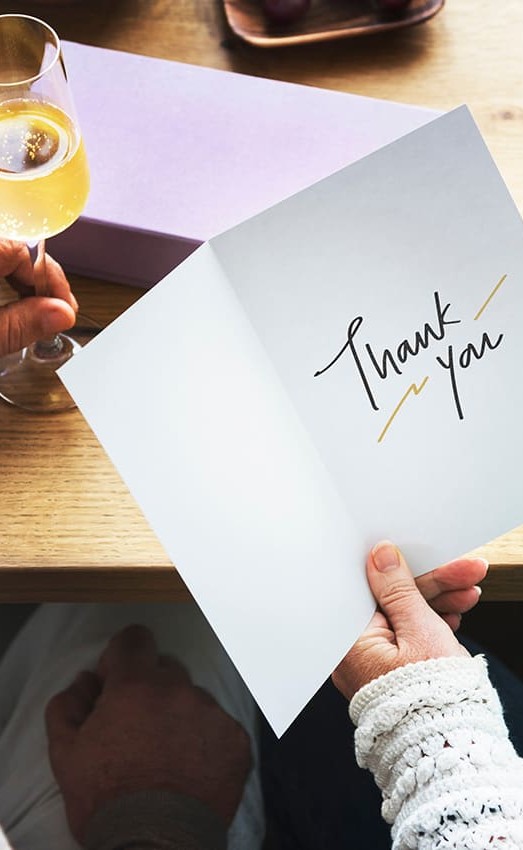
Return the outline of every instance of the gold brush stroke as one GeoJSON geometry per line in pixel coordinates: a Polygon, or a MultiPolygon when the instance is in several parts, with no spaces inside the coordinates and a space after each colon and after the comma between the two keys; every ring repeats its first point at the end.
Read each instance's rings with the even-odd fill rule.
{"type": "Polygon", "coordinates": [[[504,274],[491,292],[486,300],[483,304],[480,309],[474,317],[474,320],[478,320],[492,299],[498,291],[504,282],[507,277],[507,274],[504,274]]]}
{"type": "Polygon", "coordinates": [[[430,377],[426,376],[422,381],[418,388],[413,382],[407,390],[399,402],[389,418],[379,437],[377,442],[380,443],[384,438],[387,431],[406,400],[412,391],[417,396],[420,394],[430,377]]]}

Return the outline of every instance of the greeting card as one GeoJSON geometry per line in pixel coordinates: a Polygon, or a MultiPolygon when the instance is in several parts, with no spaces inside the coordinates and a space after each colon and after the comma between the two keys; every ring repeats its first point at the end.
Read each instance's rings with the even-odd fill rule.
{"type": "Polygon", "coordinates": [[[62,369],[61,375],[277,733],[282,733],[344,655],[369,620],[374,606],[363,573],[369,546],[385,536],[398,543],[418,574],[491,539],[523,521],[521,415],[523,233],[522,221],[465,106],[438,119],[207,242],[62,369]]]}

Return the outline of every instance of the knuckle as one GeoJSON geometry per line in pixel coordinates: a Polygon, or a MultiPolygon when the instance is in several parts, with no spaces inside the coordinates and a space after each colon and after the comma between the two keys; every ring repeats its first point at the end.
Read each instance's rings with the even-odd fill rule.
{"type": "Polygon", "coordinates": [[[46,254],[46,261],[48,272],[50,271],[52,275],[54,275],[55,279],[60,281],[62,283],[67,283],[67,279],[64,271],[60,263],[47,253],[46,254]]]}
{"type": "Polygon", "coordinates": [[[21,349],[24,343],[24,327],[19,314],[17,310],[5,308],[5,313],[0,324],[0,347],[4,354],[13,353],[21,349]]]}
{"type": "Polygon", "coordinates": [[[27,249],[24,244],[15,242],[10,240],[0,240],[0,273],[4,274],[6,270],[10,270],[21,262],[27,249]]]}
{"type": "Polygon", "coordinates": [[[392,607],[398,605],[406,600],[410,600],[417,597],[419,593],[414,583],[406,579],[397,579],[392,581],[384,587],[380,595],[379,601],[381,606],[388,607],[392,607]]]}

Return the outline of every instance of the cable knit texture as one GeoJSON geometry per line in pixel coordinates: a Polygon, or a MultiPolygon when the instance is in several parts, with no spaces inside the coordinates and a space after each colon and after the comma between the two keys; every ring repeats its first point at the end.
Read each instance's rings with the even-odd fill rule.
{"type": "Polygon", "coordinates": [[[364,687],[354,696],[348,711],[357,728],[355,738],[358,765],[370,770],[383,794],[382,815],[392,826],[393,850],[523,850],[523,760],[518,757],[509,739],[498,696],[489,682],[485,658],[478,656],[474,658],[459,657],[436,659],[408,665],[378,678],[364,687]]]}

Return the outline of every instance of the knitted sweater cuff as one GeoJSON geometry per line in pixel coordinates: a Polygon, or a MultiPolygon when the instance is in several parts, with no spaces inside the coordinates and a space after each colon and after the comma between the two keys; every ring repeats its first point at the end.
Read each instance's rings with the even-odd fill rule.
{"type": "Polygon", "coordinates": [[[439,707],[445,703],[480,697],[492,703],[494,709],[500,711],[499,698],[489,682],[486,662],[484,656],[479,655],[473,658],[465,656],[446,657],[407,664],[375,679],[360,689],[352,699],[349,709],[351,719],[355,725],[359,725],[363,716],[387,699],[387,713],[392,728],[404,709],[415,704],[416,700],[422,699],[424,706],[427,702],[439,707]],[[394,717],[390,715],[391,698],[396,709],[394,717]]]}
{"type": "Polygon", "coordinates": [[[482,656],[472,658],[463,656],[418,662],[395,670],[369,683],[355,695],[350,705],[350,715],[357,728],[355,735],[357,764],[370,770],[383,794],[382,815],[392,825],[393,847],[397,850],[408,848],[427,850],[438,847],[478,850],[502,848],[509,850],[523,846],[523,764],[510,743],[499,699],[488,678],[486,663],[482,656]]]}

